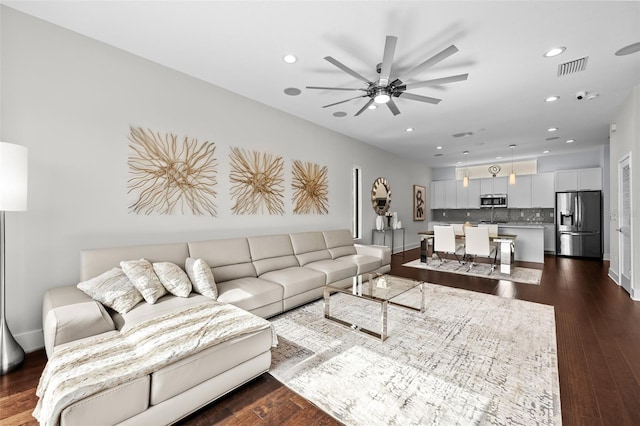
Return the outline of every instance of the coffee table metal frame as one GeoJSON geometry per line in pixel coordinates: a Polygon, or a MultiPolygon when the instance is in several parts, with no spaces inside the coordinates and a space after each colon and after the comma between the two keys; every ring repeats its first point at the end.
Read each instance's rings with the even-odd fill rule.
{"type": "Polygon", "coordinates": [[[388,308],[388,304],[423,313],[425,310],[425,301],[424,282],[409,279],[386,275],[375,274],[369,274],[369,280],[363,284],[362,275],[354,277],[352,288],[348,289],[326,285],[324,289],[324,317],[327,319],[377,338],[384,342],[388,336],[387,330],[388,308]],[[336,317],[330,314],[330,297],[332,293],[343,293],[354,297],[379,303],[381,308],[381,316],[380,321],[381,329],[380,333],[373,331],[336,317]],[[400,303],[394,302],[393,299],[417,287],[420,292],[420,307],[411,306],[400,303]],[[388,286],[376,291],[376,287],[378,280],[383,277],[384,277],[388,286]],[[390,290],[390,294],[384,295],[382,290],[390,290]]]}

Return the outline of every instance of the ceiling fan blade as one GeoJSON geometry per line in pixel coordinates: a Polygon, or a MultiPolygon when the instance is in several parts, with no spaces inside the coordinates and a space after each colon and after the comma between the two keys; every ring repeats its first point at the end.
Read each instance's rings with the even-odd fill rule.
{"type": "Polygon", "coordinates": [[[373,98],[371,98],[354,116],[358,116],[363,112],[374,102],[373,98]]]}
{"type": "Polygon", "coordinates": [[[383,57],[380,74],[380,81],[382,85],[386,85],[389,82],[392,65],[397,42],[397,37],[393,36],[387,36],[386,39],[383,57]]]}
{"type": "Polygon", "coordinates": [[[359,98],[369,96],[365,94],[365,95],[358,96],[341,101],[323,106],[322,108],[325,108],[333,106],[347,102],[351,100],[359,98]]]}
{"type": "Polygon", "coordinates": [[[361,75],[345,65],[330,56],[326,56],[328,57],[323,58],[335,66],[354,77],[367,83],[370,83],[370,81],[361,75]]]}
{"type": "Polygon", "coordinates": [[[452,55],[458,51],[457,47],[454,45],[452,45],[418,65],[409,71],[402,77],[400,79],[405,82],[410,76],[427,68],[436,64],[452,55]]]}
{"type": "Polygon", "coordinates": [[[330,87],[310,86],[306,86],[307,89],[329,90],[351,91],[366,91],[366,89],[360,88],[344,88],[330,87]]]}
{"type": "Polygon", "coordinates": [[[469,74],[461,74],[458,75],[447,77],[428,80],[414,83],[406,84],[406,90],[410,90],[412,89],[424,87],[450,83],[454,82],[467,80],[469,74]]]}
{"type": "Polygon", "coordinates": [[[396,105],[391,98],[387,103],[387,105],[390,110],[393,114],[395,116],[399,114],[400,114],[400,112],[396,105]]]}
{"type": "Polygon", "coordinates": [[[434,104],[437,104],[442,100],[440,99],[413,94],[405,92],[401,92],[398,96],[404,99],[408,99],[423,102],[434,104]]]}

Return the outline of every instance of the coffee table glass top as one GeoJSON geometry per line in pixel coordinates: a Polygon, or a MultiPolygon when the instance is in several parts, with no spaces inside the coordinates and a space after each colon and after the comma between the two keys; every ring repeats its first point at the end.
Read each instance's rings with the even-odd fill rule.
{"type": "Polygon", "coordinates": [[[354,295],[379,301],[388,301],[418,286],[422,282],[384,274],[367,274],[362,281],[358,280],[357,284],[352,287],[351,291],[354,295]]]}

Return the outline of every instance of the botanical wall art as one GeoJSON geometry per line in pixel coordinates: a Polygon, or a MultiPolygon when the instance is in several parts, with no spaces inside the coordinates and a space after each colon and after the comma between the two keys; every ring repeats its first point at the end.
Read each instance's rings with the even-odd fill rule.
{"type": "Polygon", "coordinates": [[[169,214],[176,212],[184,213],[188,211],[194,214],[216,216],[216,189],[217,161],[214,156],[216,144],[208,142],[199,142],[195,139],[186,137],[179,141],[177,134],[168,133],[162,134],[137,127],[130,127],[129,146],[133,152],[128,159],[129,170],[128,191],[136,196],[136,200],[128,208],[135,213],[148,215],[152,213],[169,214]]]}
{"type": "Polygon", "coordinates": [[[413,194],[414,204],[413,208],[414,214],[414,221],[424,221],[426,217],[425,213],[426,211],[426,188],[423,186],[413,185],[413,194]]]}
{"type": "Polygon", "coordinates": [[[292,180],[294,211],[295,214],[328,214],[328,179],[327,175],[328,171],[326,166],[322,167],[313,163],[293,160],[292,180]]]}
{"type": "Polygon", "coordinates": [[[253,151],[248,151],[238,148],[231,148],[230,159],[230,165],[231,197],[233,201],[232,212],[236,214],[249,214],[266,213],[284,215],[284,177],[283,173],[284,163],[282,157],[270,154],[253,151]]]}

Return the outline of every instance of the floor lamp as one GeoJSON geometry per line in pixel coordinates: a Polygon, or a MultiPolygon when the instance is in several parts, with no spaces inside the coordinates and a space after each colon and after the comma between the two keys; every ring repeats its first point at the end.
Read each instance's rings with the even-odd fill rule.
{"type": "Polygon", "coordinates": [[[10,143],[0,142],[0,318],[1,324],[0,333],[0,375],[6,374],[20,366],[24,359],[24,351],[15,340],[10,331],[6,322],[5,310],[6,306],[6,294],[5,277],[6,273],[5,262],[5,211],[24,211],[27,207],[27,148],[10,143]]]}

